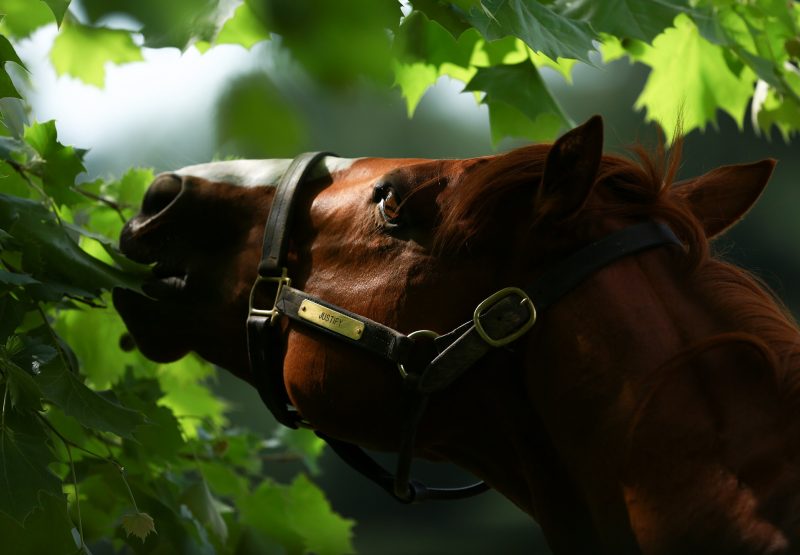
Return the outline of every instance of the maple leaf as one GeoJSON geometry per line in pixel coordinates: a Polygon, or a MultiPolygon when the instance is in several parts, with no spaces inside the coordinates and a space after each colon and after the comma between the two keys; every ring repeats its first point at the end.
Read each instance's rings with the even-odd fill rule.
{"type": "Polygon", "coordinates": [[[154,520],[149,514],[142,512],[135,513],[123,515],[121,522],[123,528],[128,536],[134,535],[142,540],[143,542],[150,533],[157,533],[154,524],[154,520]]]}

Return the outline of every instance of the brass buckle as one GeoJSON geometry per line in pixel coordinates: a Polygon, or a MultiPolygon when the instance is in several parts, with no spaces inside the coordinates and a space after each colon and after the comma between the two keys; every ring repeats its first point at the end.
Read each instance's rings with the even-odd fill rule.
{"type": "Polygon", "coordinates": [[[275,307],[282,291],[283,287],[287,287],[291,285],[291,280],[287,274],[287,268],[283,267],[281,276],[272,276],[268,277],[258,276],[251,290],[249,298],[249,315],[254,316],[265,316],[269,318],[270,325],[273,325],[280,313],[275,307]],[[274,300],[271,309],[266,309],[256,308],[254,305],[255,293],[259,285],[266,282],[272,282],[277,284],[277,287],[274,300]]]}
{"type": "Polygon", "coordinates": [[[537,316],[535,307],[531,299],[522,289],[515,287],[507,287],[495,293],[480,303],[476,308],[473,315],[473,320],[476,332],[485,342],[494,347],[500,347],[509,344],[522,336],[535,324],[537,316]],[[515,295],[521,298],[520,305],[526,305],[529,311],[529,319],[518,329],[505,337],[499,338],[491,338],[483,327],[480,318],[485,312],[504,298],[515,295]]]}
{"type": "MultiPolygon", "coordinates": [[[[413,339],[417,337],[429,337],[435,339],[440,336],[437,332],[430,330],[423,329],[412,332],[406,336],[410,339],[413,339]]],[[[403,364],[398,362],[398,369],[401,375],[404,380],[408,378],[408,372],[405,368],[403,364]]]]}

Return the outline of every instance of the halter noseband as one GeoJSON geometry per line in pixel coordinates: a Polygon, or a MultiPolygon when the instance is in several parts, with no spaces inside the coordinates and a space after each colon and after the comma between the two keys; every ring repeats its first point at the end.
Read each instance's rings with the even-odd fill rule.
{"type": "Polygon", "coordinates": [[[493,294],[475,308],[472,319],[442,336],[424,329],[407,335],[291,287],[285,262],[292,211],[297,191],[316,162],[331,153],[303,153],[293,161],[278,183],[266,225],[259,274],[251,292],[247,329],[251,368],[260,396],[277,420],[290,428],[311,427],[290,404],[283,378],[283,345],[279,330],[272,325],[282,315],[397,364],[408,393],[408,411],[394,476],[358,447],[316,431],[344,461],[400,501],[406,503],[427,500],[459,499],[487,491],[488,486],[481,481],[462,488],[429,488],[409,478],[417,428],[423,416],[430,395],[447,387],[492,349],[506,345],[520,338],[535,324],[538,312],[543,311],[595,272],[620,258],[657,246],[682,244],[667,225],[653,221],[632,225],[596,241],[557,263],[527,288],[508,287],[493,294]],[[275,300],[271,308],[259,308],[254,305],[256,291],[268,285],[273,285],[275,300]],[[427,337],[434,351],[422,369],[412,367],[411,362],[419,359],[420,337],[427,337]]]}

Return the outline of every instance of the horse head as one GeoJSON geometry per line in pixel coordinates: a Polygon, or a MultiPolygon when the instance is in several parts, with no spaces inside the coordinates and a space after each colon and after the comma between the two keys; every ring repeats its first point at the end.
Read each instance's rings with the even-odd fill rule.
{"type": "Polygon", "coordinates": [[[287,293],[257,286],[266,219],[281,201],[274,185],[291,170],[289,160],[215,162],[159,175],[147,191],[140,212],[123,229],[120,248],[131,258],[156,265],[145,295],[115,290],[114,301],[143,354],[158,361],[174,360],[192,351],[262,388],[261,372],[279,377],[281,392],[309,426],[330,437],[380,450],[399,451],[411,436],[414,456],[454,462],[486,481],[538,520],[556,553],[783,553],[797,542],[799,472],[790,445],[792,402],[786,398],[800,363],[800,333],[777,302],[747,273],[710,256],[708,242],[740,219],[761,195],[775,163],[771,160],[720,168],[693,179],[672,183],[677,162],[666,165],[643,154],[639,162],[603,154],[602,122],[597,116],[549,145],[528,146],[501,155],[461,160],[323,158],[309,169],[292,199],[285,255],[287,293]],[[249,363],[246,323],[253,306],[282,307],[268,312],[272,339],[258,368],[249,363]],[[428,371],[444,350],[452,349],[469,364],[445,362],[446,378],[428,371]],[[424,408],[412,413],[416,433],[409,437],[409,389],[425,389],[424,408]],[[309,324],[309,313],[319,320],[352,319],[347,335],[320,321],[309,324]],[[360,334],[386,334],[379,347],[362,349],[360,334]],[[483,320],[508,327],[507,341],[497,341],[483,320]],[[555,291],[537,307],[537,291],[555,291]]]}

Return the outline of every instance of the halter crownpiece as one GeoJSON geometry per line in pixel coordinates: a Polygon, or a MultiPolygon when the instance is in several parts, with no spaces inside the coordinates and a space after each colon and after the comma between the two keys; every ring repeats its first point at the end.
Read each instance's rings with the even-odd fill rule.
{"type": "Polygon", "coordinates": [[[263,248],[258,277],[251,292],[247,329],[251,369],[261,398],[279,422],[291,428],[313,427],[303,419],[290,403],[283,378],[282,342],[279,329],[273,325],[279,317],[287,317],[396,364],[409,392],[406,422],[394,474],[387,471],[356,445],[333,438],[316,431],[344,461],[400,501],[407,503],[428,500],[459,499],[487,491],[488,487],[483,481],[460,488],[430,488],[409,478],[416,433],[431,394],[446,388],[490,351],[518,340],[535,325],[537,316],[595,272],[621,258],[655,247],[667,245],[684,246],[666,224],[650,221],[629,226],[584,247],[552,267],[527,288],[508,287],[489,296],[474,309],[472,319],[443,335],[423,329],[407,335],[292,287],[286,264],[288,233],[297,192],[315,164],[330,153],[315,152],[303,154],[294,159],[278,183],[265,228],[263,248]],[[254,301],[258,288],[274,286],[274,302],[270,308],[256,308],[254,301]],[[422,336],[433,352],[423,370],[414,370],[409,363],[420,358],[422,336]]]}

